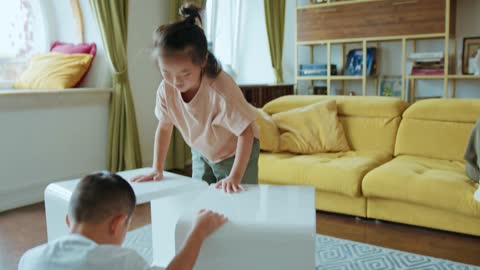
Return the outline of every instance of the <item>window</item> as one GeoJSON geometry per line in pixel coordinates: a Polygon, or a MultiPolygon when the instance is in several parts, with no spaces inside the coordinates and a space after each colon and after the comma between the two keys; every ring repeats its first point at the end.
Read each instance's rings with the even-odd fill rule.
{"type": "Polygon", "coordinates": [[[31,56],[36,52],[46,51],[47,44],[45,40],[45,33],[39,5],[41,1],[29,0],[19,0],[15,1],[4,1],[0,10],[0,38],[2,41],[0,44],[0,82],[10,81],[14,81],[26,67],[31,56]]]}
{"type": "Polygon", "coordinates": [[[240,33],[240,25],[239,18],[241,11],[241,0],[232,0],[226,1],[208,0],[206,7],[206,15],[207,17],[205,29],[206,34],[211,50],[222,63],[225,70],[230,73],[233,73],[233,69],[236,69],[235,62],[236,42],[240,33]]]}
{"type": "Polygon", "coordinates": [[[233,0],[226,1],[216,0],[208,0],[206,7],[206,34],[212,51],[222,64],[223,69],[233,77],[240,84],[273,83],[275,80],[271,64],[268,40],[265,23],[265,19],[263,1],[255,1],[233,0]]]}

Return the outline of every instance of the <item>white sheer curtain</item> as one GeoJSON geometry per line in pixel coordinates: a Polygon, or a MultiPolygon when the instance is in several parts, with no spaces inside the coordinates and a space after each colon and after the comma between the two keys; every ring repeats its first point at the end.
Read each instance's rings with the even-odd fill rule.
{"type": "Polygon", "coordinates": [[[239,44],[243,30],[242,23],[245,18],[245,1],[239,0],[220,1],[216,0],[209,0],[207,4],[207,35],[212,43],[212,48],[213,52],[222,63],[224,70],[229,73],[235,78],[239,71],[239,44]]]}
{"type": "Polygon", "coordinates": [[[239,83],[270,83],[274,82],[274,78],[271,66],[265,22],[263,1],[226,0],[208,0],[206,11],[206,32],[209,42],[211,42],[211,50],[220,61],[224,70],[231,75],[239,83]]]}
{"type": "Polygon", "coordinates": [[[45,29],[43,16],[41,8],[41,2],[38,0],[17,0],[13,1],[6,1],[2,2],[2,9],[0,9],[0,41],[0,82],[14,81],[25,68],[31,56],[35,53],[47,51],[46,29],[45,29]]]}

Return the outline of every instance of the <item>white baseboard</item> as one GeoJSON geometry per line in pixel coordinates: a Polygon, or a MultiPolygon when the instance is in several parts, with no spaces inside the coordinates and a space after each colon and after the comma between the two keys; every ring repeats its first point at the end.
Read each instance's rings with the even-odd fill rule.
{"type": "Polygon", "coordinates": [[[45,183],[40,185],[36,185],[32,187],[19,189],[3,193],[0,197],[0,212],[20,207],[44,201],[44,191],[48,184],[49,183],[45,183]]]}
{"type": "Polygon", "coordinates": [[[36,183],[25,186],[13,188],[0,192],[0,212],[17,208],[37,203],[44,201],[44,192],[47,186],[51,183],[79,178],[91,172],[80,173],[76,175],[71,175],[63,177],[58,179],[39,181],[36,183]]]}

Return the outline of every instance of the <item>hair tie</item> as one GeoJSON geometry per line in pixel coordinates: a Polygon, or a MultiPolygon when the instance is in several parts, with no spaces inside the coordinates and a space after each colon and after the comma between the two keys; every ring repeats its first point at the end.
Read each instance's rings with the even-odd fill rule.
{"type": "Polygon", "coordinates": [[[194,24],[201,28],[202,30],[203,28],[202,23],[200,18],[197,16],[196,16],[194,20],[194,24]]]}

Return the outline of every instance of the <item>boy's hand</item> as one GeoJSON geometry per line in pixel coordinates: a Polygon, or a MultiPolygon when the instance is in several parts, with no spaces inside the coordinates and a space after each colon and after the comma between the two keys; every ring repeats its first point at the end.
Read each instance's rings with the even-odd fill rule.
{"type": "Polygon", "coordinates": [[[227,193],[233,193],[231,192],[237,193],[235,192],[245,191],[245,188],[241,185],[240,184],[241,180],[236,180],[230,176],[226,177],[228,178],[223,179],[215,184],[215,188],[220,189],[227,193]]]}
{"type": "Polygon", "coordinates": [[[211,234],[219,228],[229,220],[224,216],[215,212],[208,210],[203,209],[199,211],[199,212],[194,222],[193,227],[193,233],[199,235],[203,239],[207,238],[211,234]]]}
{"type": "Polygon", "coordinates": [[[163,171],[159,171],[155,170],[154,171],[148,174],[144,175],[139,175],[134,177],[129,181],[133,182],[137,182],[154,181],[159,181],[163,179],[163,171]]]}

